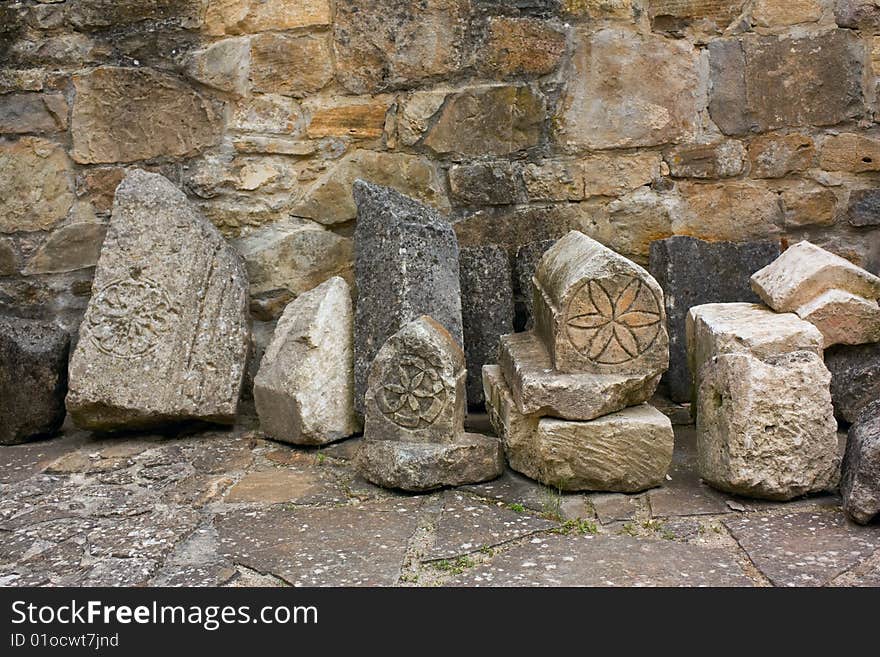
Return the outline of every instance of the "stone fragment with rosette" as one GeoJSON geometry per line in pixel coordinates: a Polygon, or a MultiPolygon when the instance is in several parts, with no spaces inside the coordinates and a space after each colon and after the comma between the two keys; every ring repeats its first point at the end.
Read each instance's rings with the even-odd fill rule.
{"type": "Polygon", "coordinates": [[[533,281],[536,331],[548,347],[556,370],[568,373],[588,372],[592,373],[641,374],[664,371],[668,365],[668,338],[663,293],[655,279],[643,268],[580,232],[572,231],[547,251],[538,266],[533,281]]]}

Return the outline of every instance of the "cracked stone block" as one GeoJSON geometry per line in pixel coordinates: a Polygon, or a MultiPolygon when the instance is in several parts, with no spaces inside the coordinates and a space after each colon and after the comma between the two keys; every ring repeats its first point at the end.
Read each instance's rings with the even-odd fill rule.
{"type": "Polygon", "coordinates": [[[67,333],[48,323],[14,317],[0,316],[0,445],[11,445],[54,434],[60,428],[66,414],[64,400],[67,389],[67,368],[70,339],[67,333]]]}
{"type": "Polygon", "coordinates": [[[365,401],[365,419],[364,440],[357,458],[358,471],[368,480],[384,487],[415,491],[425,491],[445,486],[486,481],[499,476],[504,468],[500,442],[497,438],[464,432],[466,370],[463,351],[449,332],[431,317],[424,316],[407,324],[384,344],[371,364],[365,401]]]}
{"type": "Polygon", "coordinates": [[[840,459],[838,453],[837,430],[829,389],[831,377],[820,356],[810,351],[797,351],[761,359],[749,353],[728,353],[717,356],[703,368],[697,404],[698,466],[699,475],[714,487],[727,492],[762,499],[787,500],[807,494],[831,489],[838,481],[840,459]]]}
{"type": "Polygon", "coordinates": [[[185,195],[161,175],[135,170],[128,174],[116,191],[112,217],[93,282],[93,293],[87,308],[71,363],[67,408],[78,427],[94,430],[139,429],[188,419],[231,424],[235,419],[246,362],[249,337],[247,276],[243,262],[214,227],[188,201],[185,195]]]}
{"type": "Polygon", "coordinates": [[[823,334],[825,348],[837,344],[860,344],[880,341],[880,278],[842,258],[805,240],[787,249],[778,259],[752,276],[752,287],[765,303],[778,312],[793,312],[816,326],[823,334]]]}
{"type": "Polygon", "coordinates": [[[302,295],[288,305],[277,325],[273,338],[262,359],[259,371],[254,381],[254,399],[262,430],[271,438],[296,444],[319,445],[349,437],[361,429],[354,407],[353,333],[353,313],[350,288],[342,278],[334,277],[302,295]]]}
{"type": "Polygon", "coordinates": [[[548,250],[541,259],[533,279],[534,308],[536,332],[548,346],[555,369],[565,373],[579,372],[649,375],[660,375],[666,370],[669,360],[668,336],[663,292],[656,280],[643,268],[578,231],[572,231],[548,250]]]}
{"type": "Polygon", "coordinates": [[[864,410],[848,433],[846,451],[842,466],[841,491],[844,502],[844,509],[848,516],[860,524],[868,524],[880,511],[880,399],[864,410]]]}
{"type": "Polygon", "coordinates": [[[880,343],[850,346],[846,345],[835,346],[825,351],[824,357],[826,365],[832,374],[831,393],[837,417],[847,422],[855,422],[863,408],[872,401],[880,398],[880,343]]]}
{"type": "Polygon", "coordinates": [[[359,211],[355,232],[355,276],[358,293],[355,320],[355,403],[357,411],[363,414],[368,371],[372,360],[386,341],[406,324],[423,315],[428,315],[445,327],[459,345],[463,345],[463,337],[459,271],[459,247],[453,228],[437,211],[391,189],[359,180],[354,183],[354,196],[359,211]]]}
{"type": "Polygon", "coordinates": [[[808,351],[822,355],[823,339],[819,331],[811,324],[800,319],[793,313],[776,313],[760,304],[740,303],[719,303],[694,306],[688,313],[686,327],[689,367],[692,379],[693,401],[700,386],[703,367],[717,356],[730,353],[750,353],[759,358],[770,357],[794,351],[808,351]]]}

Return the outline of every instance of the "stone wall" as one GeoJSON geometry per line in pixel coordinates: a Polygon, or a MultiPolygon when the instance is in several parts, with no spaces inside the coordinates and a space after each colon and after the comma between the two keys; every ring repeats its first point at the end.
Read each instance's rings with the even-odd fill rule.
{"type": "Polygon", "coordinates": [[[285,302],[334,274],[351,277],[354,208],[350,185],[357,176],[388,184],[451,213],[461,244],[500,244],[513,253],[518,245],[579,229],[624,254],[645,263],[650,241],[675,234],[734,241],[772,237],[787,243],[806,238],[876,272],[880,269],[880,134],[875,123],[880,62],[880,6],[866,0],[58,0],[12,0],[0,5],[0,309],[31,316],[55,316],[65,328],[75,328],[90,293],[90,281],[116,186],[127,167],[160,171],[183,189],[248,258],[255,319],[277,318],[285,302]]]}

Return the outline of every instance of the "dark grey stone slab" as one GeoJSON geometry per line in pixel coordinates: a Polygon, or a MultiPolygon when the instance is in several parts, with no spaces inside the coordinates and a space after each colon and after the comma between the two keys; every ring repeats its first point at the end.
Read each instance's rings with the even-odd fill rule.
{"type": "Polygon", "coordinates": [[[470,406],[483,404],[482,368],[484,364],[497,363],[499,337],[513,332],[514,309],[511,268],[506,252],[500,247],[493,245],[461,248],[460,257],[460,278],[464,340],[467,365],[467,399],[470,406]]]}
{"type": "Polygon", "coordinates": [[[867,525],[880,511],[880,398],[863,410],[858,420],[849,430],[845,455],[842,466],[841,491],[846,513],[857,522],[867,525]]]}
{"type": "Polygon", "coordinates": [[[357,180],[354,185],[354,196],[357,207],[357,223],[355,233],[355,275],[358,292],[355,319],[355,401],[358,412],[363,414],[368,371],[371,362],[387,339],[407,323],[423,315],[429,315],[446,328],[459,344],[463,344],[459,272],[459,249],[454,229],[435,210],[388,188],[357,180]]]}
{"type": "Polygon", "coordinates": [[[624,536],[590,535],[552,535],[539,544],[529,543],[511,548],[485,564],[474,568],[451,580],[449,584],[456,586],[750,586],[752,582],[744,575],[733,554],[723,550],[699,547],[675,541],[631,538],[624,536]]]}
{"type": "Polygon", "coordinates": [[[419,502],[411,499],[391,499],[355,506],[290,510],[280,507],[262,511],[236,511],[219,516],[215,521],[219,539],[218,553],[225,558],[263,573],[270,573],[294,585],[321,586],[391,586],[397,581],[405,555],[408,542],[417,526],[419,502]]]}
{"type": "Polygon", "coordinates": [[[861,410],[870,402],[880,398],[880,342],[853,346],[839,345],[827,349],[824,356],[826,365],[832,374],[831,391],[836,417],[851,423],[855,422],[861,410]]]}
{"type": "Polygon", "coordinates": [[[525,307],[526,321],[524,328],[531,328],[533,324],[532,319],[532,278],[539,262],[546,251],[555,244],[557,240],[549,239],[527,243],[517,249],[515,261],[515,294],[525,307]]]}
{"type": "Polygon", "coordinates": [[[850,522],[839,512],[801,512],[781,515],[752,514],[727,518],[724,523],[759,570],[776,586],[822,586],[851,567],[867,558],[880,547],[880,526],[861,527],[850,522]]]}
{"type": "Polygon", "coordinates": [[[739,244],[727,242],[712,243],[686,236],[676,236],[652,242],[650,250],[650,271],[664,291],[669,335],[670,365],[663,379],[667,386],[670,399],[679,402],[691,401],[691,381],[687,361],[687,349],[685,331],[685,319],[690,308],[697,305],[719,302],[760,302],[751,290],[749,280],[753,273],[775,260],[780,254],[779,242],[750,242],[739,244]]]}
{"type": "Polygon", "coordinates": [[[867,189],[865,190],[855,190],[851,192],[847,214],[847,218],[849,223],[854,226],[880,226],[880,189],[867,189]]]}
{"type": "Polygon", "coordinates": [[[49,323],[4,316],[0,316],[0,445],[12,445],[55,434],[63,422],[66,412],[64,402],[67,389],[67,365],[70,339],[68,334],[49,323]]]}

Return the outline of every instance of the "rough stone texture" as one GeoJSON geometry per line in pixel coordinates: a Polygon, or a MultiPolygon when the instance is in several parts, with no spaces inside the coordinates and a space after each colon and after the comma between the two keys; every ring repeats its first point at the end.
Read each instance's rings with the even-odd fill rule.
{"type": "Polygon", "coordinates": [[[534,306],[536,331],[549,347],[554,368],[562,372],[580,372],[649,375],[659,375],[667,368],[669,355],[665,305],[661,288],[647,271],[580,232],[573,231],[545,252],[534,276],[534,306]]]}
{"type": "Polygon", "coordinates": [[[395,154],[358,150],[348,155],[315,182],[305,194],[303,200],[294,207],[293,214],[329,225],[346,222],[357,218],[357,207],[352,193],[353,183],[358,179],[392,187],[414,198],[441,210],[447,209],[449,205],[445,195],[442,181],[433,164],[424,157],[400,153],[395,154]]]}
{"type": "Polygon", "coordinates": [[[469,3],[465,0],[428,0],[416,8],[406,0],[345,0],[337,4],[334,26],[334,45],[339,82],[351,93],[366,93],[395,88],[411,83],[453,74],[463,66],[469,3]]]}
{"type": "Polygon", "coordinates": [[[88,164],[115,162],[129,162],[163,156],[182,156],[192,154],[218,141],[220,126],[218,113],[209,101],[176,78],[146,69],[110,67],[103,67],[73,77],[76,94],[72,112],[71,126],[73,138],[71,156],[77,163],[88,164]]]}
{"type": "Polygon", "coordinates": [[[243,263],[214,228],[187,201],[185,196],[163,177],[137,170],[130,172],[116,192],[113,215],[95,275],[93,295],[88,306],[70,368],[70,389],[67,399],[68,410],[79,427],[97,430],[135,428],[188,419],[232,423],[236,413],[248,346],[247,279],[243,263]]]}
{"type": "Polygon", "coordinates": [[[512,285],[512,275],[507,254],[499,247],[490,245],[483,247],[465,247],[460,250],[460,278],[463,332],[467,367],[467,401],[470,406],[482,405],[483,400],[482,367],[497,360],[499,340],[502,336],[513,332],[514,307],[512,285]]]}
{"type": "Polygon", "coordinates": [[[798,183],[797,185],[784,189],[781,195],[784,207],[784,221],[786,229],[798,228],[808,226],[833,225],[837,219],[837,211],[838,199],[836,194],[831,190],[824,187],[807,183],[798,183]]]}
{"type": "Polygon", "coordinates": [[[770,134],[757,137],[749,145],[749,155],[751,162],[751,175],[756,178],[781,178],[793,172],[799,172],[811,167],[816,157],[816,151],[813,139],[807,135],[796,133],[783,135],[770,134]]]}
{"type": "Polygon", "coordinates": [[[875,189],[853,191],[850,195],[849,204],[847,212],[847,220],[851,225],[860,227],[869,226],[880,226],[880,190],[875,189]]]}
{"type": "Polygon", "coordinates": [[[880,398],[875,398],[873,404],[863,410],[855,424],[851,427],[847,437],[847,444],[842,466],[841,485],[841,492],[844,502],[844,509],[849,517],[861,524],[868,524],[880,511],[880,398]]]}
{"type": "Polygon", "coordinates": [[[783,220],[781,203],[777,194],[758,184],[737,181],[725,184],[711,183],[683,183],[678,186],[686,208],[674,225],[676,232],[706,240],[738,242],[773,238],[780,230],[783,220]]]}
{"type": "Polygon", "coordinates": [[[792,25],[803,23],[817,22],[822,16],[824,2],[820,0],[757,0],[752,11],[753,20],[755,24],[764,27],[775,27],[792,25]]]}
{"type": "Polygon", "coordinates": [[[353,282],[353,240],[338,235],[316,224],[302,221],[288,220],[262,228],[235,242],[235,246],[245,260],[252,295],[281,290],[285,290],[297,296],[313,288],[333,276],[341,276],[349,283],[353,282]]]}
{"type": "Polygon", "coordinates": [[[329,0],[212,0],[207,6],[205,14],[205,32],[210,35],[260,32],[270,30],[281,30],[315,26],[329,25],[331,20],[331,8],[329,0]]]}
{"type": "Polygon", "coordinates": [[[0,142],[0,233],[43,230],[51,229],[65,217],[74,200],[71,164],[63,148],[49,141],[32,137],[24,137],[14,142],[0,142]]]}
{"type": "Polygon", "coordinates": [[[454,165],[448,171],[451,198],[459,205],[503,205],[515,203],[521,195],[516,179],[517,175],[513,166],[507,162],[494,162],[469,165],[454,165]]]}
{"type": "Polygon", "coordinates": [[[703,367],[718,356],[733,353],[749,353],[760,359],[797,351],[809,351],[822,356],[823,338],[815,327],[790,313],[778,314],[759,304],[739,303],[722,303],[696,306],[689,311],[686,322],[686,339],[688,347],[688,363],[693,381],[694,402],[701,383],[703,367]]]}
{"type": "Polygon", "coordinates": [[[359,181],[354,184],[354,194],[358,207],[358,220],[355,233],[355,273],[358,292],[355,321],[355,404],[359,412],[363,412],[363,398],[369,365],[386,340],[404,325],[422,315],[429,315],[446,328],[459,345],[463,344],[459,272],[459,249],[453,229],[437,212],[391,189],[359,181]]]}
{"type": "Polygon", "coordinates": [[[692,49],[684,44],[653,35],[642,36],[628,31],[608,28],[590,35],[580,30],[575,31],[574,71],[566,86],[557,116],[557,140],[567,150],[652,146],[683,140],[695,134],[701,95],[706,92],[701,90],[697,72],[697,58],[692,49]]]}
{"type": "Polygon", "coordinates": [[[313,139],[332,136],[340,137],[345,136],[363,139],[377,139],[382,137],[384,131],[390,100],[384,96],[375,99],[371,98],[349,102],[343,102],[329,106],[319,105],[313,109],[307,130],[307,135],[313,139]]]}
{"type": "Polygon", "coordinates": [[[500,342],[498,361],[519,411],[524,414],[547,415],[572,420],[590,420],[647,401],[654,394],[660,379],[660,371],[628,374],[606,373],[561,373],[554,370],[547,348],[533,331],[503,336],[500,342]]]}
{"type": "Polygon", "coordinates": [[[541,136],[541,128],[545,111],[543,99],[531,86],[502,86],[480,87],[452,95],[445,102],[434,125],[430,129],[422,142],[437,155],[453,154],[478,156],[485,155],[506,155],[536,146],[541,136]]]}
{"type": "Polygon", "coordinates": [[[273,33],[265,33],[251,39],[250,83],[254,91],[301,97],[318,91],[328,84],[333,77],[333,66],[330,42],[326,37],[312,36],[291,36],[273,33]]]}
{"type": "Polygon", "coordinates": [[[578,586],[593,587],[632,586],[644,587],[695,586],[731,587],[752,585],[733,556],[724,550],[702,548],[673,541],[639,540],[624,536],[587,536],[553,536],[545,538],[540,544],[541,550],[534,553],[534,547],[523,545],[512,549],[491,562],[472,569],[455,578],[451,583],[456,586],[519,587],[578,586]]]}
{"type": "Polygon", "coordinates": [[[0,315],[0,445],[12,445],[51,435],[60,428],[65,416],[64,398],[67,390],[67,365],[70,340],[67,333],[47,323],[0,315]]]}
{"type": "Polygon", "coordinates": [[[512,468],[521,471],[528,469],[532,455],[530,447],[534,440],[540,418],[538,414],[524,415],[518,408],[500,367],[496,365],[486,365],[483,369],[483,380],[486,409],[492,427],[495,433],[501,440],[508,460],[512,468]]]}
{"type": "Polygon", "coordinates": [[[78,222],[63,226],[51,234],[51,235],[29,261],[25,269],[26,274],[61,273],[96,266],[107,228],[104,224],[89,222],[78,222]]]}
{"type": "Polygon", "coordinates": [[[712,243],[685,236],[677,236],[652,242],[649,269],[663,290],[667,315],[667,328],[669,335],[670,365],[664,377],[671,400],[683,402],[691,399],[691,378],[687,361],[686,318],[691,307],[714,302],[732,302],[759,301],[748,285],[751,274],[774,260],[780,253],[779,244],[774,242],[754,242],[738,244],[726,242],[712,243]]]}
{"type": "Polygon", "coordinates": [[[862,111],[861,60],[860,46],[851,33],[845,30],[833,30],[824,34],[806,38],[782,38],[752,35],[712,41],[709,45],[711,92],[709,109],[712,119],[725,134],[735,135],[808,125],[832,125],[856,116],[862,111]]]}
{"type": "Polygon", "coordinates": [[[565,51],[565,33],[542,21],[526,18],[491,17],[488,23],[488,31],[483,51],[478,59],[480,67],[485,73],[503,78],[519,75],[529,75],[538,76],[552,73],[558,66],[565,51]]]}
{"type": "Polygon", "coordinates": [[[822,168],[831,171],[843,171],[858,173],[880,171],[880,140],[867,136],[850,133],[843,133],[825,138],[822,143],[819,162],[822,168]]]}
{"type": "Polygon", "coordinates": [[[804,241],[789,248],[777,260],[754,274],[751,280],[753,290],[772,308],[778,312],[794,312],[817,327],[823,334],[825,348],[837,344],[858,344],[880,341],[880,278],[840,257],[808,242],[804,241]]]}
{"type": "Polygon", "coordinates": [[[838,26],[873,31],[880,29],[880,8],[871,0],[835,0],[834,7],[834,13],[838,26]]]}
{"type": "Polygon", "coordinates": [[[68,118],[68,108],[66,99],[62,94],[54,93],[49,94],[35,93],[13,93],[0,96],[0,133],[49,133],[62,131],[67,128],[68,118]]]}
{"type": "Polygon", "coordinates": [[[710,484],[722,490],[751,497],[781,500],[791,499],[808,493],[828,490],[837,483],[839,462],[836,428],[829,389],[831,376],[819,356],[811,352],[801,351],[760,359],[748,353],[725,354],[714,358],[711,365],[703,368],[697,402],[699,473],[710,484]]]}
{"type": "Polygon", "coordinates": [[[541,240],[522,245],[516,250],[515,259],[515,283],[519,286],[514,290],[524,302],[527,315],[527,328],[531,328],[533,324],[533,306],[532,279],[539,262],[548,249],[555,244],[556,240],[541,240]]]}
{"type": "Polygon", "coordinates": [[[826,350],[824,355],[825,363],[832,375],[831,390],[836,416],[840,419],[852,423],[856,421],[860,413],[869,402],[880,398],[880,343],[852,346],[843,345],[836,346],[826,350]]]}
{"type": "Polygon", "coordinates": [[[647,10],[654,30],[679,34],[689,27],[696,27],[706,23],[704,29],[710,32],[721,32],[736,19],[744,5],[743,0],[647,0],[647,10]]]}
{"type": "Polygon", "coordinates": [[[11,244],[6,241],[0,241],[0,276],[12,276],[18,272],[19,265],[17,256],[11,244]]]}
{"type": "Polygon", "coordinates": [[[666,159],[672,176],[677,177],[708,179],[734,177],[740,175],[744,169],[746,157],[745,148],[740,141],[729,140],[721,142],[714,143],[678,146],[671,150],[666,159]]]}
{"type": "Polygon", "coordinates": [[[254,381],[254,399],[262,430],[271,438],[296,444],[320,445],[350,436],[361,429],[354,412],[353,332],[353,313],[350,288],[342,278],[334,277],[302,295],[288,305],[277,325],[274,336],[262,359],[259,371],[254,381]]]}
{"type": "Polygon", "coordinates": [[[192,79],[211,87],[240,96],[246,95],[249,89],[250,40],[246,38],[232,38],[218,41],[190,54],[186,64],[186,74],[192,79]]]}

